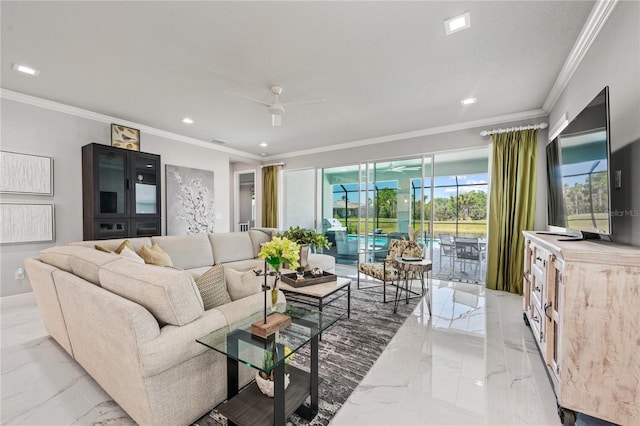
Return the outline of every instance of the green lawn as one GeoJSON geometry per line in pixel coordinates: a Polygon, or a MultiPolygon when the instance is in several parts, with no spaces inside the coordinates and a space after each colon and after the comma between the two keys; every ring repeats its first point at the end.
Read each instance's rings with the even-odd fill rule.
{"type": "MultiPolygon", "coordinates": [[[[452,221],[434,221],[434,234],[437,239],[438,233],[447,233],[454,235],[476,237],[485,236],[487,223],[486,220],[470,220],[466,221],[458,221],[456,233],[456,223],[452,221]]],[[[397,219],[389,218],[381,218],[377,220],[371,219],[368,220],[369,224],[368,230],[372,231],[376,228],[381,228],[383,234],[391,232],[397,232],[397,219]]],[[[354,218],[347,221],[344,219],[338,219],[344,226],[348,226],[349,233],[356,234],[358,219],[354,218]]],[[[359,219],[361,232],[364,232],[366,219],[359,219]]]]}

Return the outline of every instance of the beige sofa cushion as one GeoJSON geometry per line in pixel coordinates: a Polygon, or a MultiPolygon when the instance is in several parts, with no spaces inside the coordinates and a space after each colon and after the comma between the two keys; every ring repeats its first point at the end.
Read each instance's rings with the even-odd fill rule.
{"type": "Polygon", "coordinates": [[[234,269],[240,271],[261,270],[265,270],[265,261],[262,259],[248,259],[246,260],[242,260],[224,263],[225,268],[234,269]]]}
{"type": "Polygon", "coordinates": [[[102,267],[99,272],[100,282],[104,288],[125,298],[143,306],[153,314],[160,324],[184,325],[200,317],[204,311],[201,297],[192,277],[188,272],[159,266],[138,264],[125,259],[118,259],[102,267]]]}
{"type": "Polygon", "coordinates": [[[97,250],[92,247],[70,246],[56,246],[44,250],[40,252],[39,259],[45,263],[74,274],[96,285],[100,285],[99,274],[100,267],[114,261],[119,259],[118,255],[107,253],[97,250]]]}
{"type": "Polygon", "coordinates": [[[226,288],[230,296],[231,300],[235,301],[261,292],[261,280],[264,280],[264,277],[259,277],[252,271],[243,272],[228,268],[224,268],[224,277],[226,284],[226,288]]]}
{"type": "Polygon", "coordinates": [[[248,232],[230,232],[228,233],[210,233],[209,237],[213,251],[214,262],[217,264],[249,259],[254,259],[254,254],[251,239],[248,232]]]}
{"type": "Polygon", "coordinates": [[[253,250],[253,257],[257,258],[259,253],[261,250],[263,244],[271,240],[271,235],[269,232],[255,229],[252,229],[248,231],[250,238],[252,242],[253,250]]]}
{"type": "Polygon", "coordinates": [[[125,240],[129,240],[135,252],[138,253],[143,245],[148,247],[152,245],[151,239],[148,237],[140,237],[136,238],[117,239],[103,240],[98,240],[84,241],[72,242],[68,245],[88,247],[94,248],[97,244],[109,250],[113,251],[117,249],[125,240]]]}
{"type": "Polygon", "coordinates": [[[157,243],[171,258],[173,266],[183,269],[190,269],[205,266],[211,266],[214,264],[212,248],[209,240],[207,234],[190,234],[192,235],[170,236],[158,236],[150,238],[153,243],[157,243]]]}
{"type": "MultiPolygon", "coordinates": [[[[216,309],[212,309],[203,313],[200,318],[184,326],[179,327],[168,325],[161,328],[159,337],[140,345],[140,363],[143,377],[152,377],[170,369],[174,369],[181,364],[204,352],[213,351],[195,340],[219,329],[226,327],[228,324],[223,314],[216,309]]],[[[219,377],[226,383],[224,376],[219,377]]],[[[207,368],[214,368],[210,364],[207,368]]]]}
{"type": "Polygon", "coordinates": [[[335,273],[335,258],[329,255],[317,253],[310,253],[308,259],[309,266],[312,268],[314,267],[318,267],[324,271],[330,273],[335,273]]]}

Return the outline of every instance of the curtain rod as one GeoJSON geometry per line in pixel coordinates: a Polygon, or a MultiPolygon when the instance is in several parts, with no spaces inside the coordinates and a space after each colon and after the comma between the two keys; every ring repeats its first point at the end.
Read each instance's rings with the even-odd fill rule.
{"type": "Polygon", "coordinates": [[[488,130],[484,130],[480,132],[480,136],[489,136],[495,134],[504,133],[514,131],[528,130],[535,129],[544,129],[548,127],[548,123],[545,122],[531,125],[513,127],[507,128],[503,128],[488,130]]]}
{"type": "Polygon", "coordinates": [[[260,167],[262,168],[272,166],[284,166],[285,164],[284,162],[280,162],[278,163],[274,163],[262,165],[260,167]]]}

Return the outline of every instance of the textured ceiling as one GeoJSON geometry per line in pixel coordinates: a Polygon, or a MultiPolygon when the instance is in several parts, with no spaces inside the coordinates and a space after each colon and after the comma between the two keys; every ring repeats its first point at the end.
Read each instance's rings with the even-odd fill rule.
{"type": "Polygon", "coordinates": [[[220,139],[228,142],[227,147],[257,155],[274,155],[537,110],[542,107],[593,6],[593,1],[345,2],[22,2],[1,1],[2,88],[61,103],[205,141],[220,139]],[[282,102],[324,97],[325,104],[292,106],[285,111],[282,127],[272,127],[267,108],[225,93],[231,91],[269,102],[273,98],[267,87],[275,83],[283,87],[282,102]],[[443,20],[470,10],[471,29],[445,36],[443,20]],[[11,63],[24,63],[42,71],[36,78],[11,71],[11,63]],[[461,98],[477,97],[476,105],[461,106],[461,98]],[[196,121],[190,126],[180,122],[185,115],[196,121]]]}

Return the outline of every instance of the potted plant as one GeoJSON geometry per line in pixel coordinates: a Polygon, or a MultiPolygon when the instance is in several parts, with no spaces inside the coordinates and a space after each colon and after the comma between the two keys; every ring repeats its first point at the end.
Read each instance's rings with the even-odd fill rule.
{"type": "Polygon", "coordinates": [[[312,247],[314,252],[321,250],[330,248],[331,244],[324,233],[319,233],[312,229],[307,229],[297,226],[295,227],[291,227],[287,230],[277,235],[295,242],[300,245],[300,255],[299,260],[301,272],[308,269],[308,257],[309,251],[312,247]]]}
{"type": "Polygon", "coordinates": [[[296,226],[295,228],[291,227],[287,230],[277,235],[283,237],[302,245],[307,245],[313,247],[314,252],[321,251],[324,249],[328,249],[332,246],[325,233],[319,233],[312,229],[307,229],[296,226]]]}
{"type": "MultiPolygon", "coordinates": [[[[274,371],[273,366],[276,355],[273,351],[265,351],[264,354],[263,369],[271,372],[268,375],[262,371],[257,371],[255,379],[258,386],[262,393],[269,397],[274,397],[274,371]]],[[[285,366],[285,372],[290,361],[295,356],[288,346],[284,346],[285,366]]],[[[285,373],[285,382],[284,384],[285,390],[288,386],[290,381],[290,377],[289,373],[285,373]]]]}

